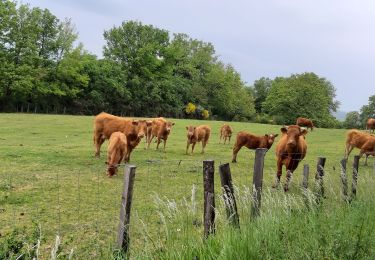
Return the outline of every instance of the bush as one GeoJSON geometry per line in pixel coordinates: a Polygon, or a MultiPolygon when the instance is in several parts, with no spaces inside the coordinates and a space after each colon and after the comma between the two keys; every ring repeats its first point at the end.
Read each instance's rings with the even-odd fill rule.
{"type": "Polygon", "coordinates": [[[272,124],[273,122],[273,118],[268,115],[264,114],[258,114],[255,119],[256,124],[257,123],[264,124],[272,124]]]}
{"type": "Polygon", "coordinates": [[[209,117],[209,111],[205,109],[202,111],[202,115],[203,119],[208,119],[209,117]]]}
{"type": "Polygon", "coordinates": [[[191,115],[189,114],[193,114],[196,110],[196,107],[193,103],[189,102],[186,106],[185,109],[185,113],[191,115]]]}

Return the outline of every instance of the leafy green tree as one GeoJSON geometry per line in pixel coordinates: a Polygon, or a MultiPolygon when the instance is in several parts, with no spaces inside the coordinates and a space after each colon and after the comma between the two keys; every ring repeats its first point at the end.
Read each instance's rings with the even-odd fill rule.
{"type": "Polygon", "coordinates": [[[64,23],[60,23],[58,19],[47,10],[43,10],[39,8],[31,8],[27,5],[21,4],[17,7],[16,3],[11,1],[1,1],[0,16],[1,21],[0,54],[0,59],[3,65],[0,70],[0,110],[10,110],[16,106],[28,103],[43,103],[48,106],[48,102],[44,99],[53,93],[58,96],[63,96],[67,93],[61,93],[61,88],[56,88],[56,74],[58,65],[56,62],[58,54],[64,44],[70,47],[64,49],[71,49],[73,41],[68,42],[61,40],[61,35],[67,35],[72,39],[76,39],[76,35],[67,29],[70,27],[64,23]]]}
{"type": "Polygon", "coordinates": [[[362,126],[363,128],[366,124],[368,119],[371,118],[375,118],[375,95],[373,95],[369,97],[369,101],[367,105],[362,106],[362,107],[360,110],[360,120],[362,124],[362,126]]]}
{"type": "Polygon", "coordinates": [[[204,86],[207,84],[206,80],[213,67],[212,67],[216,60],[214,47],[211,43],[207,43],[191,38],[185,34],[175,34],[166,51],[166,62],[171,69],[172,76],[174,79],[178,78],[179,85],[176,85],[177,91],[180,95],[184,104],[192,101],[192,102],[203,105],[204,107],[208,107],[208,89],[204,86]]]}
{"type": "Polygon", "coordinates": [[[312,119],[318,127],[335,127],[336,121],[331,114],[331,112],[336,110],[339,105],[339,102],[335,100],[335,89],[331,83],[324,78],[319,77],[313,73],[305,73],[301,74],[296,74],[286,78],[282,77],[278,77],[273,80],[271,89],[263,105],[264,110],[269,114],[276,117],[278,122],[276,123],[289,124],[295,124],[296,118],[300,116],[312,119]]]}
{"type": "Polygon", "coordinates": [[[356,128],[361,128],[362,126],[360,118],[360,114],[356,111],[351,111],[353,112],[348,112],[346,115],[345,120],[343,124],[345,128],[349,129],[356,128]]]}
{"type": "Polygon", "coordinates": [[[150,25],[144,25],[139,22],[131,21],[127,22],[123,22],[121,26],[113,28],[104,32],[104,37],[107,43],[104,49],[104,56],[108,59],[121,65],[123,72],[126,76],[127,80],[126,86],[130,91],[132,99],[132,104],[131,108],[134,113],[139,115],[148,113],[153,109],[157,109],[162,100],[161,95],[161,82],[163,82],[165,74],[168,68],[165,64],[164,57],[165,49],[169,42],[169,36],[167,31],[156,28],[150,25]]]}
{"type": "Polygon", "coordinates": [[[263,112],[262,109],[263,102],[265,101],[268,95],[272,85],[272,80],[268,78],[263,77],[258,80],[255,81],[253,86],[254,94],[254,98],[255,108],[256,112],[260,114],[263,112]]]}

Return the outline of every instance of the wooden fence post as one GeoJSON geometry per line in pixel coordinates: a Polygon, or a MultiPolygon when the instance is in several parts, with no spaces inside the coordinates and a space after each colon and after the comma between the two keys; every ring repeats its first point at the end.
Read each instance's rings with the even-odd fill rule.
{"type": "Polygon", "coordinates": [[[204,192],[204,236],[205,240],[210,234],[215,234],[215,205],[214,182],[214,160],[204,160],[203,163],[203,170],[204,192]]]}
{"type": "Polygon", "coordinates": [[[265,155],[268,150],[269,149],[263,148],[257,148],[255,154],[254,172],[253,177],[253,187],[252,202],[252,206],[251,213],[252,217],[256,217],[260,215],[261,200],[261,196],[263,177],[264,159],[265,155]]]}
{"type": "Polygon", "coordinates": [[[316,200],[317,204],[319,204],[321,200],[322,196],[324,199],[324,182],[323,184],[324,169],[326,158],[324,157],[318,157],[317,168],[316,177],[315,175],[316,181],[316,183],[318,191],[317,190],[316,197],[317,195],[316,200]]]}
{"type": "Polygon", "coordinates": [[[221,184],[223,191],[223,196],[225,204],[227,216],[229,223],[230,223],[236,227],[239,227],[239,218],[237,210],[236,200],[235,199],[232,181],[229,163],[224,164],[219,166],[219,171],[221,180],[221,184]]]}
{"type": "Polygon", "coordinates": [[[309,170],[309,166],[308,164],[304,164],[303,172],[302,189],[303,194],[304,202],[307,208],[310,208],[310,202],[308,188],[308,184],[309,170]]]}
{"type": "Polygon", "coordinates": [[[123,189],[121,206],[120,213],[120,220],[118,232],[118,245],[124,253],[128,253],[130,240],[129,233],[130,215],[132,200],[134,182],[136,169],[136,166],[132,165],[126,165],[125,169],[124,180],[124,184],[123,189]]]}
{"type": "Polygon", "coordinates": [[[347,158],[346,160],[345,158],[340,161],[341,170],[341,174],[342,190],[342,194],[344,201],[348,202],[348,185],[346,172],[347,166],[347,158]]]}
{"type": "Polygon", "coordinates": [[[357,155],[355,156],[354,157],[353,167],[352,184],[352,198],[356,197],[357,185],[358,171],[359,165],[359,161],[360,157],[357,155]]]}
{"type": "Polygon", "coordinates": [[[304,189],[305,191],[308,187],[308,183],[309,171],[309,166],[308,164],[304,164],[303,175],[303,179],[302,186],[304,189]]]}

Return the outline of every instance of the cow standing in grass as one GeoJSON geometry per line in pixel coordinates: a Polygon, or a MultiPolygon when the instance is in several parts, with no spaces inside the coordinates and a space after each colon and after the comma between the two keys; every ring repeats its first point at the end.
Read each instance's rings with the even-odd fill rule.
{"type": "Polygon", "coordinates": [[[186,154],[188,154],[188,149],[191,143],[192,145],[192,155],[193,153],[196,142],[202,142],[202,155],[204,152],[204,150],[208,142],[210,136],[211,130],[211,128],[207,125],[202,125],[197,127],[193,126],[188,126],[186,127],[187,131],[187,139],[186,154]]]}
{"type": "Polygon", "coordinates": [[[307,150],[307,145],[305,139],[305,135],[307,134],[307,130],[297,125],[292,125],[288,126],[285,126],[281,128],[282,135],[276,147],[277,165],[277,174],[275,182],[273,186],[274,188],[278,187],[282,173],[282,166],[285,165],[287,171],[286,180],[284,187],[284,191],[288,191],[292,175],[301,160],[303,160],[306,154],[307,150]]]}
{"type": "Polygon", "coordinates": [[[162,117],[160,117],[153,120],[152,123],[151,127],[148,128],[147,138],[148,148],[150,147],[150,144],[155,136],[157,139],[157,146],[156,148],[157,150],[162,139],[163,140],[164,146],[164,150],[165,152],[166,142],[171,131],[172,127],[175,123],[166,120],[162,117]]]}
{"type": "Polygon", "coordinates": [[[228,140],[228,145],[230,142],[231,136],[233,132],[233,131],[232,127],[227,124],[225,124],[221,127],[220,132],[220,137],[219,144],[220,144],[222,139],[224,139],[224,143],[225,145],[227,138],[228,140]]]}
{"type": "Polygon", "coordinates": [[[95,156],[98,157],[100,156],[100,148],[106,139],[110,138],[111,134],[118,131],[124,133],[127,139],[127,155],[125,159],[128,162],[130,159],[130,155],[132,151],[139,143],[144,136],[147,131],[147,126],[151,125],[151,121],[141,120],[128,119],[120,117],[114,116],[107,113],[103,112],[95,117],[94,124],[94,132],[93,136],[95,148],[95,156]]]}
{"type": "Polygon", "coordinates": [[[107,168],[107,174],[110,178],[111,177],[116,174],[117,174],[118,166],[121,162],[125,160],[125,156],[126,157],[128,152],[127,151],[128,148],[126,136],[121,132],[115,132],[113,133],[112,133],[109,139],[109,143],[107,153],[107,162],[106,160],[107,168]]]}
{"type": "Polygon", "coordinates": [[[244,146],[250,149],[265,148],[270,149],[275,139],[278,135],[279,134],[266,134],[263,136],[256,136],[250,133],[244,132],[242,131],[237,134],[236,141],[233,148],[233,154],[232,161],[233,163],[237,162],[237,155],[240,149],[244,146]]]}
{"type": "Polygon", "coordinates": [[[312,132],[313,131],[314,125],[312,121],[312,120],[306,118],[300,117],[298,117],[296,123],[296,125],[308,128],[310,128],[312,132]]]}
{"type": "Polygon", "coordinates": [[[367,159],[369,155],[371,155],[375,156],[375,136],[369,134],[355,129],[352,129],[347,132],[346,142],[345,153],[345,158],[348,159],[349,155],[353,149],[355,147],[360,149],[360,150],[359,156],[362,157],[365,153],[365,164],[363,165],[367,165],[367,159]]]}
{"type": "Polygon", "coordinates": [[[375,119],[371,118],[370,117],[367,121],[366,126],[366,130],[368,130],[371,134],[371,130],[373,133],[375,129],[375,119]]]}

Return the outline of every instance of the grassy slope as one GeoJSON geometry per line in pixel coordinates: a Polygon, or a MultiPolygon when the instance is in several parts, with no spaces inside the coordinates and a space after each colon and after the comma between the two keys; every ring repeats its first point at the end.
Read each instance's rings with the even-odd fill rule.
{"type": "MultiPolygon", "coordinates": [[[[73,248],[77,256],[104,256],[110,251],[109,246],[115,242],[122,186],[123,174],[111,179],[106,177],[104,161],[107,143],[103,145],[101,160],[93,159],[92,128],[93,117],[44,115],[0,114],[0,210],[0,240],[14,228],[25,226],[30,228],[33,220],[41,223],[44,242],[42,242],[42,255],[48,255],[56,233],[61,234],[63,251],[68,251],[73,248]]],[[[202,159],[215,159],[216,172],[219,163],[230,162],[233,139],[230,145],[218,144],[221,121],[174,120],[175,125],[169,138],[166,153],[154,149],[144,150],[144,142],[132,154],[131,163],[137,165],[132,222],[132,245],[133,255],[149,252],[154,252],[168,245],[172,237],[182,245],[199,241],[202,233],[201,221],[202,195],[202,159]],[[196,125],[204,123],[209,124],[212,128],[212,134],[205,155],[200,155],[201,144],[196,145],[196,155],[185,155],[186,137],[185,125],[196,125]],[[185,198],[190,203],[193,184],[196,188],[197,211],[178,217],[174,215],[160,215],[160,209],[167,199],[174,200],[179,204],[185,198]],[[165,231],[164,217],[170,222],[175,232],[165,231]],[[183,225],[185,235],[181,235],[177,220],[195,225],[183,225]]],[[[326,168],[326,183],[329,196],[324,204],[328,211],[340,203],[339,168],[338,162],[343,156],[345,130],[317,129],[307,135],[308,152],[304,163],[310,164],[311,177],[316,167],[316,157],[321,156],[327,157],[326,168]]],[[[238,164],[231,164],[233,180],[240,193],[251,184],[254,152],[244,149],[239,152],[238,164]]],[[[280,126],[232,122],[235,132],[245,130],[256,134],[279,133],[280,126]]],[[[270,187],[275,175],[274,145],[266,156],[264,179],[264,187],[270,187]]],[[[358,200],[366,199],[373,190],[367,190],[367,184],[371,179],[359,178],[358,200]]],[[[297,169],[290,194],[300,195],[299,187],[302,165],[297,169]]],[[[248,210],[246,201],[238,206],[242,219],[248,218],[248,210]]],[[[276,196],[284,196],[282,192],[271,193],[271,202],[276,196]]],[[[361,165],[361,172],[369,172],[373,169],[361,165]]],[[[215,186],[219,194],[219,180],[217,176],[215,186]]],[[[173,202],[166,208],[173,208],[173,202]]],[[[312,188],[312,177],[309,184],[312,188]]]]}

